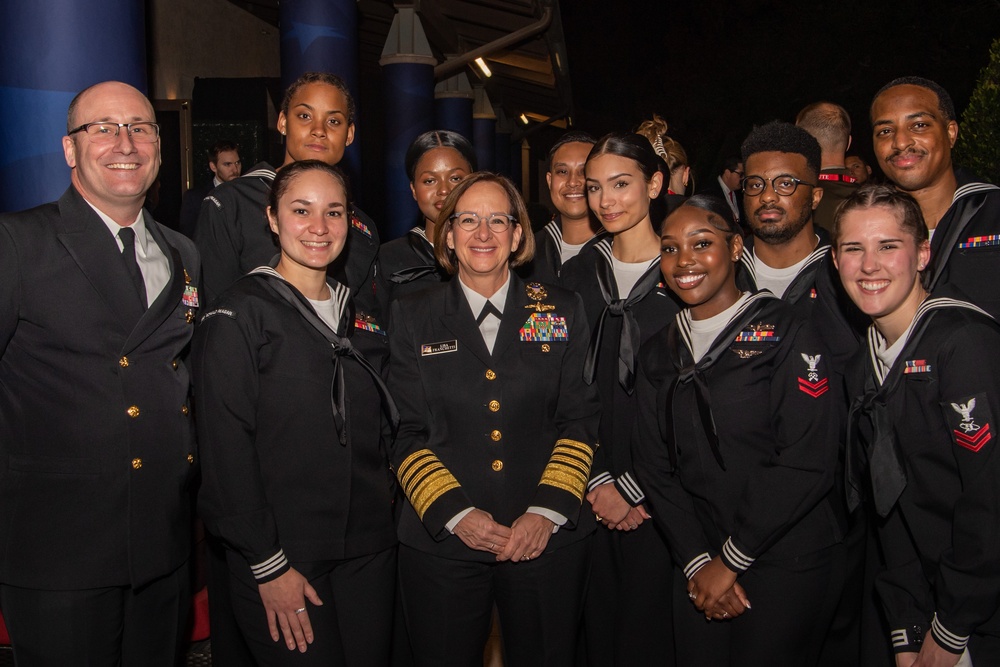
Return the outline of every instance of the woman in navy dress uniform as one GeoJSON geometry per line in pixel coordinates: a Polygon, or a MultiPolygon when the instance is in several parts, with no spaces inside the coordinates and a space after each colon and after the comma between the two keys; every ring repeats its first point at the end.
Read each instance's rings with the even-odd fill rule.
{"type": "Polygon", "coordinates": [[[598,387],[602,405],[598,452],[587,491],[597,522],[602,524],[597,534],[584,614],[586,662],[593,667],[658,663],[672,652],[670,628],[670,572],[662,564],[669,561],[666,544],[649,520],[644,492],[636,476],[629,447],[636,416],[634,385],[636,360],[641,343],[668,324],[679,308],[662,281],[659,269],[659,221],[650,218],[650,206],[664,187],[661,162],[646,139],[638,134],[610,134],[599,140],[589,154],[585,168],[588,205],[609,234],[568,262],[563,269],[561,283],[580,294],[595,332],[584,369],[585,380],[598,387]]]}
{"type": "Polygon", "coordinates": [[[887,186],[865,185],[839,207],[834,226],[836,264],[846,291],[861,310],[873,319],[866,344],[848,369],[848,386],[852,401],[847,462],[848,500],[853,509],[869,496],[886,565],[875,581],[888,621],[897,665],[1000,665],[1000,460],[996,451],[994,415],[1000,414],[1000,329],[990,317],[952,288],[944,287],[927,294],[920,275],[930,260],[928,233],[916,200],[887,186]]]}
{"type": "Polygon", "coordinates": [[[636,392],[639,398],[639,427],[632,454],[657,527],[666,535],[675,564],[674,624],[678,666],[704,667],[745,665],[806,666],[816,662],[843,576],[842,529],[831,499],[838,448],[832,389],[829,384],[825,349],[808,323],[796,318],[790,306],[767,291],[741,292],[735,284],[735,269],[744,246],[730,209],[721,199],[702,195],[689,198],[663,224],[661,270],[667,284],[687,306],[669,327],[655,335],[641,350],[636,392]]]}
{"type": "Polygon", "coordinates": [[[594,522],[583,498],[597,438],[598,402],[595,390],[584,383],[580,374],[589,341],[589,329],[579,296],[555,286],[522,282],[510,269],[530,259],[534,248],[529,219],[519,193],[505,177],[479,172],[462,181],[449,196],[438,220],[434,246],[439,263],[456,277],[448,283],[399,299],[392,307],[390,386],[399,403],[401,421],[393,455],[395,471],[407,499],[399,523],[399,586],[415,660],[418,665],[481,665],[494,603],[499,611],[506,661],[512,665],[568,665],[572,663],[594,522]]]}
{"type": "Polygon", "coordinates": [[[374,667],[388,665],[395,586],[396,540],[392,512],[394,486],[388,460],[388,438],[395,408],[379,373],[389,356],[385,336],[369,318],[356,319],[347,287],[328,277],[327,267],[341,254],[348,234],[349,201],[342,172],[322,161],[299,161],[282,169],[275,179],[267,214],[281,251],[276,265],[256,268],[216,299],[200,322],[193,349],[198,430],[203,478],[198,504],[207,528],[225,544],[229,578],[224,590],[254,661],[261,665],[365,665],[374,667]]]}
{"type": "Polygon", "coordinates": [[[437,262],[434,256],[434,240],[436,220],[448,195],[457,184],[476,169],[475,150],[466,138],[457,132],[445,130],[435,130],[421,134],[410,144],[405,157],[405,167],[410,180],[411,191],[420,211],[421,224],[415,226],[403,237],[385,243],[380,247],[376,275],[376,292],[379,300],[381,313],[388,314],[390,303],[404,294],[415,292],[447,280],[449,275],[437,262]]]}

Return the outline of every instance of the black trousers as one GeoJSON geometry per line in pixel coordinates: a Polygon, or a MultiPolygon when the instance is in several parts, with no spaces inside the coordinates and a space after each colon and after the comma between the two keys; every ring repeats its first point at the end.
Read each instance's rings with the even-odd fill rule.
{"type": "Polygon", "coordinates": [[[766,665],[770,667],[808,667],[817,663],[823,640],[843,588],[846,568],[843,544],[838,545],[788,560],[755,562],[739,579],[752,606],[740,616],[726,621],[706,621],[703,613],[696,609],[687,596],[687,582],[680,569],[675,568],[674,623],[678,667],[733,667],[747,665],[766,665]]]}
{"type": "Polygon", "coordinates": [[[673,586],[673,566],[667,546],[652,521],[646,521],[635,531],[610,531],[600,525],[594,538],[594,551],[584,609],[584,646],[587,666],[592,667],[651,665],[666,667],[674,665],[672,590],[673,586]]]}
{"type": "Polygon", "coordinates": [[[416,665],[423,667],[481,666],[494,603],[498,609],[504,649],[504,662],[507,667],[531,665],[554,667],[572,665],[582,606],[583,590],[590,559],[591,541],[586,538],[530,561],[490,563],[446,559],[401,545],[399,559],[399,581],[405,617],[416,665]]]}
{"type": "Polygon", "coordinates": [[[137,590],[126,586],[76,590],[42,590],[0,585],[0,603],[11,639],[16,664],[20,667],[173,667],[183,662],[191,595],[188,563],[177,570],[137,590]]]}
{"type": "Polygon", "coordinates": [[[257,665],[263,666],[384,667],[389,664],[390,647],[392,636],[396,565],[396,547],[375,554],[344,560],[292,564],[307,579],[324,604],[317,607],[307,600],[306,605],[315,638],[304,653],[288,650],[283,635],[277,643],[272,640],[259,590],[248,569],[245,574],[233,574],[229,587],[233,612],[248,647],[257,665]]]}

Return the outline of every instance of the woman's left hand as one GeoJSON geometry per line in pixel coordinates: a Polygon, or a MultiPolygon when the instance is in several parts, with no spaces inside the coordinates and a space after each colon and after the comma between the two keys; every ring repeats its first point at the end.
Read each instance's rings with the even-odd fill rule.
{"type": "Polygon", "coordinates": [[[552,534],[554,523],[542,515],[528,512],[515,519],[511,527],[511,535],[505,548],[497,557],[497,561],[525,561],[535,559],[543,553],[552,534]]]}

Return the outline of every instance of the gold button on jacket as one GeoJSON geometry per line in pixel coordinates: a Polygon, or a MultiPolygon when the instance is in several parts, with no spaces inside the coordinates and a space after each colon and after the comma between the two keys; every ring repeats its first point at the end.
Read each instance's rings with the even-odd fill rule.
{"type": "Polygon", "coordinates": [[[500,441],[502,437],[502,433],[498,430],[493,430],[490,434],[491,439],[495,442],[496,442],[500,441]]]}
{"type": "Polygon", "coordinates": [[[129,365],[129,360],[127,356],[122,356],[119,361],[119,365],[123,368],[127,368],[129,365]]]}
{"type": "Polygon", "coordinates": [[[499,401],[495,400],[491,400],[488,405],[489,410],[492,412],[498,412],[500,409],[500,405],[499,401]]]}
{"type": "Polygon", "coordinates": [[[132,459],[132,465],[133,469],[138,470],[142,468],[143,463],[141,458],[136,458],[132,459]]]}
{"type": "Polygon", "coordinates": [[[493,380],[497,378],[496,374],[492,369],[488,369],[485,373],[485,376],[487,380],[493,380]]]}
{"type": "Polygon", "coordinates": [[[139,416],[141,410],[137,406],[133,405],[127,409],[127,413],[130,417],[135,418],[139,416]]]}
{"type": "Polygon", "coordinates": [[[500,459],[492,461],[492,466],[491,466],[494,471],[497,472],[501,471],[503,468],[503,463],[500,459]]]}

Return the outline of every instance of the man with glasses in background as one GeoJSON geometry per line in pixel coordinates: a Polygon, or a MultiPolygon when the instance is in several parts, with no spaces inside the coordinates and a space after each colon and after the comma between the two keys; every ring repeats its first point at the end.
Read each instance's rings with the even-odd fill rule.
{"type": "MultiPolygon", "coordinates": [[[[737,283],[744,290],[766,289],[793,305],[803,318],[809,320],[827,348],[831,386],[840,386],[847,361],[857,352],[867,321],[845,294],[831,258],[831,240],[828,232],[814,223],[814,214],[824,195],[821,185],[822,150],[819,142],[803,127],[775,121],[754,129],[741,146],[746,172],[742,185],[743,204],[752,234],[745,242],[745,249],[738,268],[737,283]]],[[[860,664],[859,621],[862,605],[866,526],[859,511],[849,524],[843,490],[843,471],[838,468],[831,505],[841,512],[841,527],[848,539],[840,545],[840,566],[830,578],[827,594],[818,603],[817,613],[826,614],[832,628],[824,644],[815,647],[826,662],[818,664],[860,664]],[[830,655],[845,656],[843,663],[830,660],[830,655]]],[[[847,404],[842,396],[838,402],[842,423],[846,422],[847,404]]],[[[809,553],[808,545],[803,545],[803,554],[809,553]]]]}
{"type": "Polygon", "coordinates": [[[190,339],[199,304],[199,257],[193,242],[154,221],[141,204],[160,167],[159,131],[151,104],[137,89],[119,82],[102,82],[83,91],[70,103],[63,147],[72,183],[59,200],[27,211],[0,216],[0,601],[19,666],[109,665],[174,667],[179,655],[189,603],[190,484],[197,466],[189,403],[189,378],[182,357],[190,339]]]}

